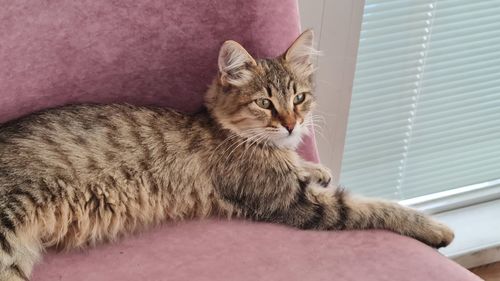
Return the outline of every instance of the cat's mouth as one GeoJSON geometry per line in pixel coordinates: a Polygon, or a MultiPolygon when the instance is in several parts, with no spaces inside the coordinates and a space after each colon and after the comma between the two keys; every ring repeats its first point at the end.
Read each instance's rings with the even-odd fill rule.
{"type": "Polygon", "coordinates": [[[284,148],[289,148],[293,149],[297,148],[301,141],[303,136],[304,132],[301,127],[302,126],[297,126],[293,131],[289,132],[289,131],[285,129],[281,130],[275,135],[271,138],[270,137],[271,140],[276,146],[284,148]]]}
{"type": "Polygon", "coordinates": [[[297,124],[293,130],[288,130],[283,127],[276,127],[254,128],[245,130],[238,133],[240,136],[245,138],[247,142],[253,144],[258,143],[262,143],[277,146],[275,147],[293,149],[297,148],[301,141],[306,131],[304,129],[302,124],[297,124]]]}

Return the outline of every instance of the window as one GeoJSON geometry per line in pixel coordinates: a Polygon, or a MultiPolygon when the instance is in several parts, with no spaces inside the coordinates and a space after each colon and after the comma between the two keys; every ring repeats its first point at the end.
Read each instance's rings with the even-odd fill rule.
{"type": "Polygon", "coordinates": [[[421,1],[407,1],[367,0],[365,5],[342,165],[341,183],[361,194],[400,200],[500,179],[500,1],[437,0],[421,1]]]}
{"type": "Polygon", "coordinates": [[[498,261],[500,229],[496,217],[500,208],[500,1],[428,0],[321,0],[315,1],[299,0],[302,26],[315,28],[319,48],[324,54],[319,58],[316,76],[317,114],[324,120],[316,123],[322,129],[316,130],[318,146],[322,163],[330,168],[335,176],[340,175],[340,182],[355,193],[396,200],[429,213],[451,226],[456,232],[455,242],[440,252],[467,267],[498,261]]]}

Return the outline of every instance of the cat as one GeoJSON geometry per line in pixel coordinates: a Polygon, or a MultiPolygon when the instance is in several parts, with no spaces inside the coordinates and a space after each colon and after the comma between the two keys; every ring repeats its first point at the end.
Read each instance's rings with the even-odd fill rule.
{"type": "Polygon", "coordinates": [[[0,126],[0,281],[28,280],[33,267],[45,247],[77,248],[115,239],[125,234],[170,220],[213,217],[228,218],[234,217],[283,224],[303,229],[330,230],[385,229],[415,238],[433,247],[446,246],[453,240],[453,232],[448,227],[416,211],[393,202],[355,197],[331,183],[331,173],[323,166],[303,160],[294,150],[308,131],[315,99],[312,93],[313,31],[307,30],[297,38],[284,54],[276,58],[255,60],[240,44],[227,40],[220,49],[218,61],[219,73],[207,91],[204,110],[195,114],[183,114],[169,109],[126,105],[72,105],[38,112],[0,126]]]}

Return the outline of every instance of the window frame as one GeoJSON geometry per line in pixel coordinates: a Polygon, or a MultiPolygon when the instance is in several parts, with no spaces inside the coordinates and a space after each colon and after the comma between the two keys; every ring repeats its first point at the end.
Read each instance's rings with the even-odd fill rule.
{"type": "MultiPolygon", "coordinates": [[[[318,150],[322,163],[330,168],[335,178],[339,181],[344,148],[348,118],[355,72],[357,54],[365,4],[365,0],[338,0],[334,1],[320,0],[316,1],[298,0],[302,26],[306,28],[313,28],[316,32],[317,47],[323,54],[317,59],[316,86],[316,94],[318,102],[317,113],[324,120],[315,123],[322,128],[316,129],[318,150]]],[[[468,268],[500,260],[500,228],[493,212],[500,209],[500,179],[492,181],[463,187],[400,201],[400,204],[418,209],[435,217],[448,224],[455,230],[456,240],[451,246],[440,250],[443,254],[468,268]],[[475,216],[470,216],[471,212],[475,212],[475,216]],[[478,230],[471,232],[471,227],[478,230]]]]}

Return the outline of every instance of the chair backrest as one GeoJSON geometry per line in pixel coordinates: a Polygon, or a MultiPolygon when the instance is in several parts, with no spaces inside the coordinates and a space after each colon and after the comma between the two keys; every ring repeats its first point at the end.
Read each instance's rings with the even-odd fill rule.
{"type": "MultiPolygon", "coordinates": [[[[241,42],[255,57],[271,57],[282,53],[300,32],[297,0],[210,0],[206,1],[188,0],[137,0],[83,1],[45,0],[39,1],[17,0],[13,1],[2,1],[0,12],[0,123],[42,109],[72,103],[101,103],[124,102],[141,105],[159,105],[190,112],[198,110],[202,105],[204,92],[216,73],[218,49],[223,41],[231,39],[241,42]]],[[[302,155],[309,160],[318,160],[313,134],[300,149],[302,155]]]]}

